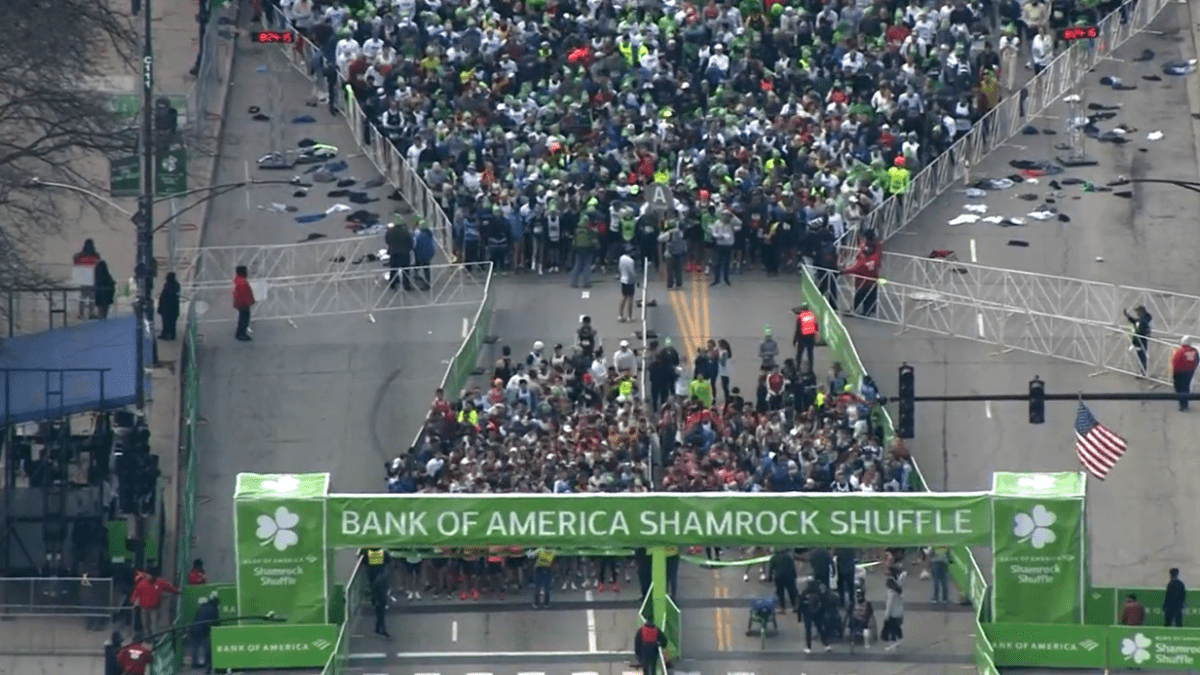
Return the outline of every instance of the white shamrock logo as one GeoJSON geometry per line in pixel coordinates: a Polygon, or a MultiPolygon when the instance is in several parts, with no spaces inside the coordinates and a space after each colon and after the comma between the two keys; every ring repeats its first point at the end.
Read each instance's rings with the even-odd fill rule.
{"type": "Polygon", "coordinates": [[[174,172],[177,167],[177,159],[173,156],[169,156],[161,161],[161,167],[164,171],[169,172],[174,172]]]}
{"type": "Polygon", "coordinates": [[[279,551],[283,551],[298,543],[298,537],[292,529],[299,523],[299,516],[282,506],[275,510],[274,516],[268,515],[260,515],[257,520],[257,526],[256,535],[263,545],[272,544],[279,551]]]}
{"type": "Polygon", "coordinates": [[[1142,633],[1137,633],[1134,637],[1122,639],[1121,652],[1126,660],[1133,660],[1135,664],[1139,665],[1150,659],[1150,654],[1149,649],[1152,643],[1152,641],[1142,633]]]}
{"type": "Polygon", "coordinates": [[[1023,542],[1028,541],[1033,548],[1040,550],[1057,539],[1050,527],[1056,522],[1056,515],[1041,505],[1036,505],[1029,514],[1019,513],[1014,517],[1013,533],[1023,542]]]}
{"type": "Polygon", "coordinates": [[[1052,488],[1055,482],[1053,477],[1042,474],[1027,476],[1020,477],[1017,482],[1018,486],[1035,490],[1046,490],[1052,488]]]}
{"type": "Polygon", "coordinates": [[[293,476],[288,475],[284,475],[276,478],[263,481],[262,485],[263,489],[283,493],[291,492],[297,489],[301,482],[293,476]]]}

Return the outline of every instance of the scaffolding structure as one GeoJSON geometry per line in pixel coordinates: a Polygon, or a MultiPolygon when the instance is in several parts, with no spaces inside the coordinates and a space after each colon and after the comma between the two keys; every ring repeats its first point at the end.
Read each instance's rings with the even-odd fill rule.
{"type": "Polygon", "coordinates": [[[999,268],[950,260],[885,252],[881,275],[891,284],[896,283],[925,289],[929,292],[956,297],[968,298],[977,303],[1015,307],[1022,311],[1040,315],[1053,315],[1072,322],[1092,323],[1129,328],[1123,319],[1122,312],[1141,305],[1153,316],[1153,335],[1167,341],[1177,342],[1184,336],[1200,336],[1200,296],[999,268]]]}
{"type": "Polygon", "coordinates": [[[4,529],[0,566],[5,574],[69,574],[88,561],[88,552],[96,549],[81,542],[103,541],[104,494],[103,485],[109,478],[109,463],[113,434],[109,414],[92,415],[90,433],[77,433],[71,416],[63,415],[68,376],[93,375],[99,379],[101,396],[100,408],[104,407],[105,378],[110,373],[108,368],[0,368],[4,393],[3,434],[0,438],[4,468],[0,482],[2,520],[4,529]],[[11,379],[18,374],[40,374],[45,378],[43,419],[19,425],[14,419],[11,407],[13,398],[23,396],[11,379]]]}
{"type": "MultiPolygon", "coordinates": [[[[1085,319],[1082,312],[1073,314],[1055,311],[1053,307],[1029,301],[1036,296],[1006,295],[1000,286],[982,286],[986,293],[968,283],[919,285],[895,280],[890,275],[877,286],[877,299],[874,313],[868,317],[855,312],[856,319],[876,321],[897,326],[900,334],[914,329],[994,345],[999,353],[1019,351],[1055,358],[1092,367],[1094,376],[1108,372],[1137,376],[1143,375],[1132,342],[1128,323],[1114,321],[1111,314],[1105,322],[1085,319]]],[[[1178,343],[1165,341],[1161,336],[1148,339],[1146,378],[1161,384],[1170,384],[1170,355],[1178,343]]],[[[848,313],[854,309],[854,279],[844,276],[838,279],[836,306],[848,313]]],[[[1021,274],[1010,270],[994,270],[1020,278],[1021,274]]],[[[949,276],[967,276],[971,273],[949,272],[949,276]]]]}
{"type": "MultiPolygon", "coordinates": [[[[485,263],[451,264],[408,268],[408,273],[414,284],[424,281],[428,271],[428,289],[391,289],[389,282],[389,271],[374,265],[349,273],[342,272],[262,279],[250,278],[256,301],[253,312],[254,321],[285,320],[296,326],[296,321],[307,318],[357,314],[374,323],[376,313],[394,310],[480,304],[485,296],[493,264],[485,263]]],[[[236,320],[236,314],[230,307],[231,284],[229,280],[193,285],[191,297],[203,322],[224,322],[236,320]]]]}
{"type": "Polygon", "coordinates": [[[353,274],[379,262],[384,244],[382,236],[359,236],[341,239],[322,239],[294,244],[225,246],[183,249],[178,252],[180,269],[193,267],[193,280],[199,284],[231,282],[238,266],[247,266],[250,279],[293,278],[316,275],[353,274]]]}

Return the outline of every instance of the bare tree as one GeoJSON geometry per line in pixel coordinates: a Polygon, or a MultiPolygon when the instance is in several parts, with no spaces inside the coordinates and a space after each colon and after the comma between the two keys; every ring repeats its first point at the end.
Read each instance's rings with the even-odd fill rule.
{"type": "Polygon", "coordinates": [[[63,194],[33,188],[32,178],[77,185],[101,194],[109,189],[80,170],[80,159],[126,155],[136,150],[137,132],[112,112],[108,98],[90,87],[122,62],[132,71],[136,59],[138,39],[131,19],[114,5],[129,0],[0,0],[0,24],[6,27],[5,45],[0,51],[0,290],[53,284],[38,266],[40,246],[63,229],[63,194]]]}

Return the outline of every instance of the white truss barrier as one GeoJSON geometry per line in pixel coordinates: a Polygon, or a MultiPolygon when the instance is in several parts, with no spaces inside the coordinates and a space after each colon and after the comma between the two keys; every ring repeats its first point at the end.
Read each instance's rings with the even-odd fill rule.
{"type": "MultiPolygon", "coordinates": [[[[999,293],[990,298],[972,294],[967,286],[942,285],[924,286],[892,280],[890,276],[879,284],[875,314],[868,317],[854,314],[856,320],[870,320],[899,326],[901,334],[913,329],[995,345],[1000,353],[1020,351],[1056,358],[1093,367],[1093,375],[1111,372],[1137,376],[1141,374],[1127,323],[1089,321],[1074,315],[1048,311],[1049,307],[1033,307],[1028,301],[1019,305],[1007,304],[999,293]]],[[[1176,344],[1152,337],[1149,341],[1147,378],[1159,383],[1170,384],[1169,359],[1176,344]]],[[[850,315],[854,300],[854,280],[844,274],[837,282],[837,307],[850,315]]],[[[822,271],[814,268],[811,272],[819,279],[822,271]]]]}
{"type": "Polygon", "coordinates": [[[862,221],[861,228],[874,230],[884,241],[898,233],[935,199],[948,189],[967,180],[971,170],[995,150],[1004,145],[1035,117],[1043,112],[1058,99],[1067,94],[1095,67],[1104,60],[1114,58],[1114,52],[1132,37],[1146,28],[1169,2],[1165,0],[1128,0],[1122,7],[1105,17],[1098,26],[1100,35],[1097,39],[1074,42],[1022,88],[1024,95],[1023,116],[1020,92],[1008,95],[951,147],[913,177],[907,194],[901,199],[889,198],[862,221]]]}
{"type": "Polygon", "coordinates": [[[1153,317],[1152,334],[1168,341],[1178,341],[1184,336],[1200,336],[1200,297],[1178,293],[1026,272],[947,260],[885,252],[882,269],[887,280],[926,289],[931,292],[971,298],[980,302],[1021,308],[1026,311],[1057,316],[1084,323],[1123,325],[1122,312],[1142,304],[1153,317]]]}
{"type": "Polygon", "coordinates": [[[384,245],[382,236],[360,236],[342,239],[322,239],[304,243],[271,245],[248,245],[209,247],[180,250],[180,257],[193,267],[193,281],[199,284],[232,282],[237,265],[246,265],[251,279],[295,278],[318,275],[355,274],[367,267],[377,265],[384,245]]]}
{"type": "MultiPolygon", "coordinates": [[[[408,268],[414,281],[429,271],[429,290],[391,288],[388,279],[388,269],[374,266],[351,273],[335,273],[250,280],[257,299],[252,314],[253,321],[285,320],[295,326],[297,321],[308,318],[357,314],[374,323],[376,313],[395,310],[480,304],[486,296],[490,282],[492,267],[490,262],[461,265],[440,265],[408,268]]],[[[198,304],[201,322],[229,322],[237,319],[231,301],[231,280],[194,285],[190,299],[198,304]]]]}

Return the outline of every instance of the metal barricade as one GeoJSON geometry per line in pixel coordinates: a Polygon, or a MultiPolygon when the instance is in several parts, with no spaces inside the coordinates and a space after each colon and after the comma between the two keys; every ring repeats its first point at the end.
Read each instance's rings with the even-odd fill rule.
{"type": "MultiPolygon", "coordinates": [[[[283,320],[293,322],[305,318],[357,314],[373,322],[377,313],[394,310],[479,304],[485,299],[491,271],[491,262],[460,265],[441,265],[408,268],[407,273],[414,282],[428,280],[428,289],[401,290],[390,288],[387,269],[362,269],[356,272],[250,280],[256,302],[253,312],[254,321],[283,320]]],[[[237,316],[229,307],[230,287],[228,281],[193,285],[190,298],[197,306],[201,322],[233,321],[237,316]]]]}
{"type": "Polygon", "coordinates": [[[116,591],[112,578],[67,577],[9,577],[0,579],[0,614],[8,617],[17,616],[41,616],[103,614],[111,612],[121,604],[121,595],[116,591]]]}
{"type": "MultiPolygon", "coordinates": [[[[1055,358],[1092,367],[1095,375],[1106,372],[1137,376],[1142,375],[1128,326],[1119,324],[1111,317],[1102,322],[1046,311],[1047,307],[1034,307],[1030,303],[1008,304],[1010,299],[992,289],[981,293],[969,284],[921,286],[886,279],[876,286],[876,300],[873,313],[867,317],[856,311],[856,320],[870,320],[899,326],[902,332],[913,329],[994,345],[1000,353],[1019,351],[1055,358]]],[[[1171,384],[1169,361],[1175,344],[1151,337],[1147,342],[1148,362],[1145,377],[1162,384],[1171,384]]],[[[843,277],[836,283],[837,307],[846,310],[856,309],[854,279],[843,277]]],[[[823,271],[815,268],[812,272],[819,278],[823,271]]]]}
{"type": "Polygon", "coordinates": [[[0,617],[3,628],[0,632],[0,654],[97,654],[115,626],[114,619],[118,614],[123,597],[111,578],[65,577],[28,577],[24,578],[0,578],[0,617]]]}

